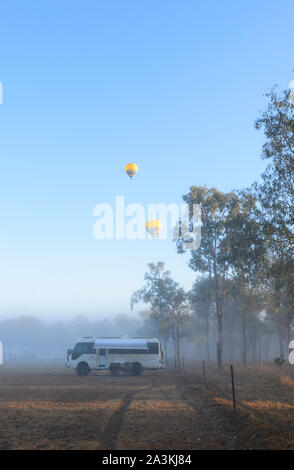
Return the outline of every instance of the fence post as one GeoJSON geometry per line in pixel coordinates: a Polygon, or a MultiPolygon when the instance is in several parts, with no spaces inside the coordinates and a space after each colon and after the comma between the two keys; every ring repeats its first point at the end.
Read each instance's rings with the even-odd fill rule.
{"type": "Polygon", "coordinates": [[[234,378],[233,365],[230,366],[231,371],[231,375],[232,389],[233,406],[233,407],[234,413],[236,408],[235,397],[235,393],[234,378]]]}

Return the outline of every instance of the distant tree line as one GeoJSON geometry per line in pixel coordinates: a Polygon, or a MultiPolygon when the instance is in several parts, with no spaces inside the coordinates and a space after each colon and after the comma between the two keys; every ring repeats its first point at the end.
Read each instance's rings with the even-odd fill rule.
{"type": "Polygon", "coordinates": [[[74,318],[67,321],[45,322],[28,315],[22,315],[12,318],[0,321],[0,339],[3,343],[4,357],[7,357],[8,350],[13,355],[14,349],[18,356],[21,352],[22,347],[31,352],[27,354],[31,360],[38,359],[44,354],[59,357],[65,356],[67,349],[71,347],[76,339],[83,336],[135,336],[142,327],[147,313],[143,312],[138,318],[123,313],[110,318],[100,318],[100,320],[90,320],[84,315],[79,315],[74,318]]]}

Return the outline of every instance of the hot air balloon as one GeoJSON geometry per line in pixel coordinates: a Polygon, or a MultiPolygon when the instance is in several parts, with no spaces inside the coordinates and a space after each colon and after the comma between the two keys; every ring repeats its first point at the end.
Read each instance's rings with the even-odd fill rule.
{"type": "Polygon", "coordinates": [[[145,227],[148,232],[154,240],[155,240],[159,233],[162,227],[162,224],[160,220],[159,220],[153,219],[155,220],[150,220],[146,222],[145,227]]]}
{"type": "Polygon", "coordinates": [[[134,163],[130,163],[125,166],[125,170],[128,175],[132,180],[138,170],[138,166],[134,163]]]}

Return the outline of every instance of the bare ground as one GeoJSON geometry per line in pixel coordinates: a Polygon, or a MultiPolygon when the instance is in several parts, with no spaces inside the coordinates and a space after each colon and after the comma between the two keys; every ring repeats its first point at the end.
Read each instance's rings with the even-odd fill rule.
{"type": "Polygon", "coordinates": [[[265,367],[235,368],[237,408],[235,414],[232,410],[230,372],[228,366],[221,371],[207,367],[207,386],[204,385],[201,370],[197,369],[191,373],[180,374],[165,370],[144,373],[141,377],[112,377],[105,375],[77,377],[74,372],[54,366],[43,368],[0,368],[0,449],[161,449],[166,450],[191,449],[294,449],[294,372],[288,365],[283,368],[265,367]]]}

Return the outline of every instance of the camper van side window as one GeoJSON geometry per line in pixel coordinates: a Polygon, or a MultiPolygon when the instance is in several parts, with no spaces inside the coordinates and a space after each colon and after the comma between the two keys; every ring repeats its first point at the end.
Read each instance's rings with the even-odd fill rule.
{"type": "Polygon", "coordinates": [[[148,352],[148,350],[142,349],[109,349],[109,351],[108,351],[110,355],[112,354],[116,355],[129,354],[147,354],[148,352]]]}

